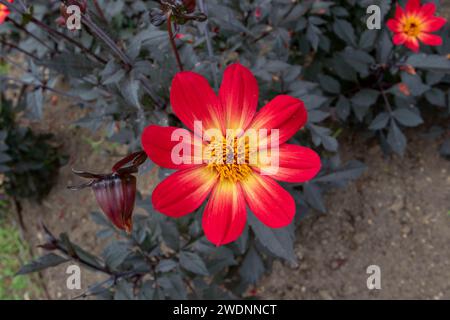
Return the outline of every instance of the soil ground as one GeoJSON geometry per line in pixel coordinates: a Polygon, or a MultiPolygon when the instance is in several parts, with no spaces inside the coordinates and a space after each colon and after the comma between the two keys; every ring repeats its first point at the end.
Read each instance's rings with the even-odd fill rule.
{"type": "Polygon", "coordinates": [[[384,159],[378,145],[368,149],[363,142],[352,141],[352,152],[347,151],[345,155],[363,160],[368,166],[367,173],[347,188],[335,191],[326,198],[329,213],[310,217],[300,225],[297,236],[296,252],[300,262],[298,268],[293,269],[279,262],[274,263],[273,271],[258,285],[259,292],[264,298],[293,299],[450,299],[450,252],[448,248],[450,241],[450,162],[439,156],[437,143],[419,137],[418,132],[409,135],[408,150],[404,158],[384,159]],[[381,271],[381,290],[368,290],[366,268],[371,265],[378,265],[381,271]]]}

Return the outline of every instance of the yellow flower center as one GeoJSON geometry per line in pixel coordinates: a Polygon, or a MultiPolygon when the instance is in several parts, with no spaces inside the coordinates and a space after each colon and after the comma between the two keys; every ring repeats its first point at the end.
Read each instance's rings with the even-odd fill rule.
{"type": "Polygon", "coordinates": [[[403,31],[410,37],[416,37],[420,34],[421,30],[421,22],[417,18],[413,16],[414,17],[408,17],[405,22],[403,26],[403,31]]]}
{"type": "Polygon", "coordinates": [[[229,180],[233,182],[241,181],[247,178],[252,173],[252,169],[249,165],[249,152],[250,154],[249,142],[244,138],[239,138],[233,137],[229,138],[213,139],[205,149],[204,158],[210,168],[216,171],[221,180],[229,180]]]}

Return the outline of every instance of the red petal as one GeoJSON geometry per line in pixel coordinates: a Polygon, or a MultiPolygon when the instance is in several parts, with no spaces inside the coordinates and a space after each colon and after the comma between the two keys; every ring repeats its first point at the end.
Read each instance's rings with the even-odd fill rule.
{"type": "Polygon", "coordinates": [[[422,34],[419,34],[418,38],[425,44],[433,46],[438,46],[442,45],[443,42],[441,37],[437,35],[425,33],[420,33],[422,34]]]}
{"type": "Polygon", "coordinates": [[[222,120],[222,109],[218,98],[204,77],[193,72],[178,72],[173,80],[170,95],[171,104],[174,112],[183,123],[190,129],[194,131],[194,121],[201,121],[203,131],[210,129],[217,129],[221,130],[222,120]]]}
{"type": "Polygon", "coordinates": [[[397,4],[395,14],[395,19],[400,22],[404,18],[405,14],[404,10],[403,9],[400,5],[397,4]]]}
{"type": "Polygon", "coordinates": [[[433,32],[437,31],[443,27],[446,23],[447,22],[445,18],[437,17],[432,17],[430,18],[425,20],[422,25],[420,29],[424,32],[433,32]]]}
{"type": "Polygon", "coordinates": [[[242,188],[244,190],[245,198],[249,207],[251,210],[259,220],[269,227],[278,228],[289,225],[293,220],[295,213],[295,202],[291,195],[279,185],[279,184],[269,177],[260,175],[256,173],[249,176],[245,181],[241,182],[242,188]]]}
{"type": "Polygon", "coordinates": [[[402,33],[396,33],[393,37],[393,43],[396,45],[402,45],[407,39],[407,38],[406,34],[402,33]]]}
{"type": "Polygon", "coordinates": [[[97,181],[91,186],[98,203],[102,210],[114,225],[120,229],[130,232],[132,225],[132,216],[134,207],[136,192],[136,178],[132,175],[121,177],[115,176],[97,181]]]}
{"type": "MultiPolygon", "coordinates": [[[[279,143],[280,145],[290,139],[299,129],[303,127],[307,120],[307,113],[303,101],[286,95],[279,95],[272,100],[257,113],[252,123],[250,124],[249,128],[257,130],[266,129],[268,134],[267,138],[269,139],[271,129],[279,129],[279,143]]],[[[267,140],[259,141],[262,146],[267,140]]]]}
{"type": "Polygon", "coordinates": [[[279,163],[278,167],[272,164],[273,168],[270,165],[255,167],[256,171],[277,180],[294,183],[306,182],[316,176],[321,167],[321,160],[317,153],[311,149],[293,144],[284,144],[279,147],[278,157],[279,159],[279,163]]]}
{"type": "Polygon", "coordinates": [[[410,13],[411,12],[415,12],[420,10],[420,0],[408,0],[408,1],[406,5],[406,12],[410,13]]]}
{"type": "Polygon", "coordinates": [[[240,185],[225,180],[216,184],[204,212],[202,221],[203,229],[208,240],[218,246],[226,244],[235,241],[241,235],[246,223],[246,205],[242,190],[240,185]]]}
{"type": "Polygon", "coordinates": [[[164,127],[153,125],[146,127],[141,137],[142,146],[149,158],[159,166],[171,169],[179,169],[191,167],[202,163],[202,155],[201,150],[202,142],[200,138],[195,136],[187,130],[174,127],[164,127]],[[183,160],[181,163],[176,160],[183,160]],[[197,153],[198,157],[194,157],[197,153]]]}
{"type": "Polygon", "coordinates": [[[418,38],[412,37],[407,37],[407,38],[405,42],[405,46],[409,48],[411,50],[415,52],[418,52],[419,50],[419,43],[417,39],[418,38]]]}
{"type": "Polygon", "coordinates": [[[256,111],[258,100],[258,85],[256,80],[252,73],[247,68],[237,63],[226,68],[223,78],[219,93],[220,100],[225,113],[226,125],[226,129],[240,129],[245,130],[254,117],[256,111]]]}
{"type": "Polygon", "coordinates": [[[420,10],[421,15],[426,16],[433,16],[436,10],[436,5],[433,3],[427,3],[423,5],[420,10]]]}
{"type": "Polygon", "coordinates": [[[180,217],[195,211],[204,201],[212,189],[216,181],[216,175],[209,169],[205,166],[199,166],[197,167],[178,171],[169,176],[156,187],[152,194],[152,202],[155,209],[166,215],[173,217],[180,217]]]}
{"type": "Polygon", "coordinates": [[[387,21],[387,25],[390,30],[395,33],[399,33],[402,32],[402,28],[401,24],[398,20],[394,19],[390,19],[387,21]]]}

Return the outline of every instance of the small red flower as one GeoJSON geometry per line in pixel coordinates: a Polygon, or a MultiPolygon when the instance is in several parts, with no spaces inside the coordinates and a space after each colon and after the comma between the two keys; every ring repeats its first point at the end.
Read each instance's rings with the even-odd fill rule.
{"type": "MultiPolygon", "coordinates": [[[[3,24],[7,17],[10,13],[10,12],[7,6],[3,4],[0,4],[0,24],[3,24]]],[[[10,3],[13,3],[14,0],[6,0],[10,3]]]]}
{"type": "Polygon", "coordinates": [[[409,0],[406,5],[405,10],[401,7],[397,5],[394,19],[390,19],[386,22],[388,27],[394,34],[393,41],[395,45],[404,45],[415,52],[419,52],[419,40],[427,45],[436,46],[442,45],[442,37],[430,33],[440,30],[445,24],[447,19],[434,16],[436,9],[435,3],[427,3],[421,6],[420,0],[409,0]]]}
{"type": "MultiPolygon", "coordinates": [[[[289,193],[278,184],[275,180],[296,183],[308,181],[319,172],[321,164],[320,158],[312,149],[292,144],[285,143],[307,122],[307,112],[301,100],[285,95],[277,96],[257,113],[258,95],[258,87],[256,79],[248,69],[239,64],[233,64],[225,70],[222,84],[218,96],[212,89],[205,78],[193,72],[181,72],[176,75],[172,83],[170,97],[173,111],[190,131],[174,127],[148,126],[142,134],[142,145],[149,158],[160,166],[178,170],[159,184],[152,193],[152,201],[156,210],[171,217],[181,217],[193,212],[209,197],[207,204],[203,213],[202,224],[206,237],[214,244],[221,245],[235,241],[241,234],[246,224],[248,206],[258,219],[270,228],[279,228],[289,225],[293,220],[296,209],[295,201],[289,193]],[[245,141],[240,150],[237,146],[239,139],[243,139],[241,135],[233,135],[230,140],[227,130],[240,130],[244,133],[267,129],[266,142],[275,131],[279,134],[278,139],[279,147],[277,151],[271,150],[279,159],[278,170],[269,174],[262,173],[268,168],[260,163],[254,164],[238,160],[239,151],[247,157],[250,147],[245,141]],[[181,143],[194,152],[182,155],[190,160],[179,163],[173,160],[173,150],[181,143]],[[173,134],[183,132],[183,140],[173,141],[173,134]],[[210,139],[207,134],[211,129],[218,133],[218,138],[210,139]],[[210,152],[211,148],[224,149],[218,157],[215,152],[210,152]],[[203,138],[199,138],[198,120],[202,123],[200,134],[203,138]],[[225,153],[227,162],[220,161],[225,153]],[[195,152],[199,148],[207,151],[195,152]]],[[[256,150],[266,152],[265,146],[258,140],[256,150]]]]}

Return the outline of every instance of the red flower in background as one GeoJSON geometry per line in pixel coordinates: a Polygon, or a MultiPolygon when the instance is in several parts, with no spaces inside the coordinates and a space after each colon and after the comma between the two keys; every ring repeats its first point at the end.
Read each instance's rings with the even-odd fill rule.
{"type": "Polygon", "coordinates": [[[395,45],[404,45],[415,52],[419,52],[419,40],[425,44],[433,46],[437,46],[442,45],[442,37],[430,33],[440,30],[445,24],[447,19],[434,16],[436,9],[435,3],[427,3],[421,6],[420,0],[409,0],[406,5],[405,10],[401,7],[397,5],[394,19],[390,19],[386,22],[388,27],[394,34],[393,41],[395,45]]]}
{"type": "MultiPolygon", "coordinates": [[[[3,4],[0,4],[0,24],[4,23],[4,22],[9,14],[10,14],[10,12],[7,6],[3,4]]],[[[13,3],[14,0],[6,0],[10,3],[13,3]]]]}
{"type": "MultiPolygon", "coordinates": [[[[187,130],[174,127],[148,126],[142,134],[142,145],[150,159],[160,166],[178,170],[159,184],[152,193],[152,201],[155,209],[166,215],[173,217],[181,217],[194,211],[210,196],[203,214],[202,223],[206,237],[214,244],[221,245],[234,241],[240,236],[245,226],[248,206],[258,219],[269,227],[276,228],[287,226],[292,222],[296,209],[294,198],[275,181],[304,182],[313,178],[320,171],[321,162],[319,156],[309,148],[285,143],[307,122],[307,112],[301,100],[285,95],[277,96],[257,113],[258,87],[256,79],[248,69],[239,64],[233,64],[225,70],[222,85],[217,96],[204,77],[192,72],[180,72],[174,78],[171,89],[171,102],[174,112],[187,128],[196,132],[198,125],[193,123],[201,120],[203,133],[209,129],[217,129],[222,135],[219,140],[212,139],[204,141],[187,130]],[[241,129],[247,132],[251,129],[279,129],[279,148],[277,154],[279,161],[278,171],[270,175],[263,175],[264,166],[240,162],[231,157],[232,164],[212,161],[214,154],[206,152],[201,154],[201,160],[191,155],[190,163],[175,164],[172,158],[172,151],[179,141],[172,141],[172,134],[177,130],[182,130],[190,142],[184,141],[192,151],[199,147],[207,149],[212,145],[218,146],[224,150],[236,150],[236,142],[240,137],[227,140],[226,129],[241,129]]],[[[258,144],[257,149],[263,151],[264,146],[258,144]]],[[[267,140],[273,133],[269,131],[267,140]]],[[[245,145],[246,153],[249,146],[245,145]]]]}

